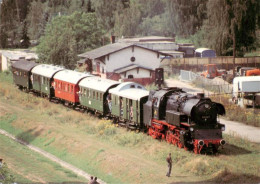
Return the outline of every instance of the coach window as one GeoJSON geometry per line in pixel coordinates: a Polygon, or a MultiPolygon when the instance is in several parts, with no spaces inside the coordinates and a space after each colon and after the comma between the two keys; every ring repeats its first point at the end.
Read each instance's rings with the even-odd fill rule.
{"type": "Polygon", "coordinates": [[[96,93],[96,100],[99,100],[98,96],[99,98],[99,93],[97,91],[96,93]]]}
{"type": "Polygon", "coordinates": [[[93,99],[95,99],[95,92],[93,90],[93,99]]]}
{"type": "Polygon", "coordinates": [[[72,93],[74,92],[74,87],[73,85],[71,89],[72,93]]]}
{"type": "Polygon", "coordinates": [[[68,92],[72,92],[70,90],[70,85],[68,85],[68,92]]]}
{"type": "Polygon", "coordinates": [[[68,84],[65,84],[65,90],[67,93],[68,89],[68,84]]]}
{"type": "Polygon", "coordinates": [[[100,101],[103,101],[102,97],[102,93],[100,93],[100,101]]]}
{"type": "Polygon", "coordinates": [[[89,89],[87,89],[87,96],[89,99],[90,96],[89,89]]]}

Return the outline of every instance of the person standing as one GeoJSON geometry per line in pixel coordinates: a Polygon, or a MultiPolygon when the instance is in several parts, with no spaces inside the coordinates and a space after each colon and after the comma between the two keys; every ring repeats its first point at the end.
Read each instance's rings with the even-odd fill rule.
{"type": "Polygon", "coordinates": [[[170,177],[172,166],[172,162],[171,153],[169,153],[168,158],[167,156],[166,160],[168,164],[168,171],[166,175],[166,176],[170,177]]]}

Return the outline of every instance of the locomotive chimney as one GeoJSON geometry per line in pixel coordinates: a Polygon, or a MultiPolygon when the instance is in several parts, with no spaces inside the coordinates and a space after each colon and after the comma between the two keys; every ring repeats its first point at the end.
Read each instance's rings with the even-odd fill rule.
{"type": "Polygon", "coordinates": [[[197,97],[200,99],[204,98],[205,97],[204,93],[197,93],[197,97]]]}

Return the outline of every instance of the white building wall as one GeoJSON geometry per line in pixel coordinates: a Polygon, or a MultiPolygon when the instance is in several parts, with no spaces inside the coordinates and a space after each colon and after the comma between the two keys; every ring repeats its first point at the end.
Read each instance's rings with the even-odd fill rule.
{"type": "Polygon", "coordinates": [[[144,70],[146,69],[139,68],[139,72],[136,71],[138,71],[137,67],[136,69],[130,70],[126,72],[126,76],[124,73],[120,74],[120,75],[122,79],[127,78],[128,78],[129,75],[133,75],[133,78],[147,78],[151,77],[150,75],[150,71],[148,70],[144,70]]]}
{"type": "Polygon", "coordinates": [[[8,61],[7,57],[5,57],[2,53],[2,71],[4,71],[8,70],[8,61]]]}
{"type": "Polygon", "coordinates": [[[127,66],[131,64],[136,64],[145,67],[150,68],[154,70],[159,67],[161,59],[160,60],[160,56],[158,57],[157,58],[157,53],[149,50],[138,47],[134,47],[134,51],[132,53],[132,47],[130,47],[114,53],[113,53],[106,57],[105,64],[106,62],[106,71],[108,72],[112,72],[116,69],[121,68],[127,66]],[[133,62],[131,62],[131,57],[135,57],[135,61],[133,62]]]}

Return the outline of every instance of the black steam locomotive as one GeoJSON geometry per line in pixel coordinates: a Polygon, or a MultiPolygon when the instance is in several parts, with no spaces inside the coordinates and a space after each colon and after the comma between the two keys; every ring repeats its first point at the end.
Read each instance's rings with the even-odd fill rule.
{"type": "Polygon", "coordinates": [[[224,106],[218,103],[212,102],[209,98],[205,98],[203,94],[192,95],[185,92],[178,88],[166,88],[156,91],[151,91],[147,102],[144,106],[144,124],[148,129],[148,134],[157,139],[164,139],[168,142],[178,146],[178,147],[192,150],[196,153],[198,153],[210,151],[214,153],[217,152],[219,146],[225,144],[225,142],[222,138],[222,133],[225,129],[225,125],[219,123],[217,120],[218,115],[225,115],[225,110],[224,106]]]}

